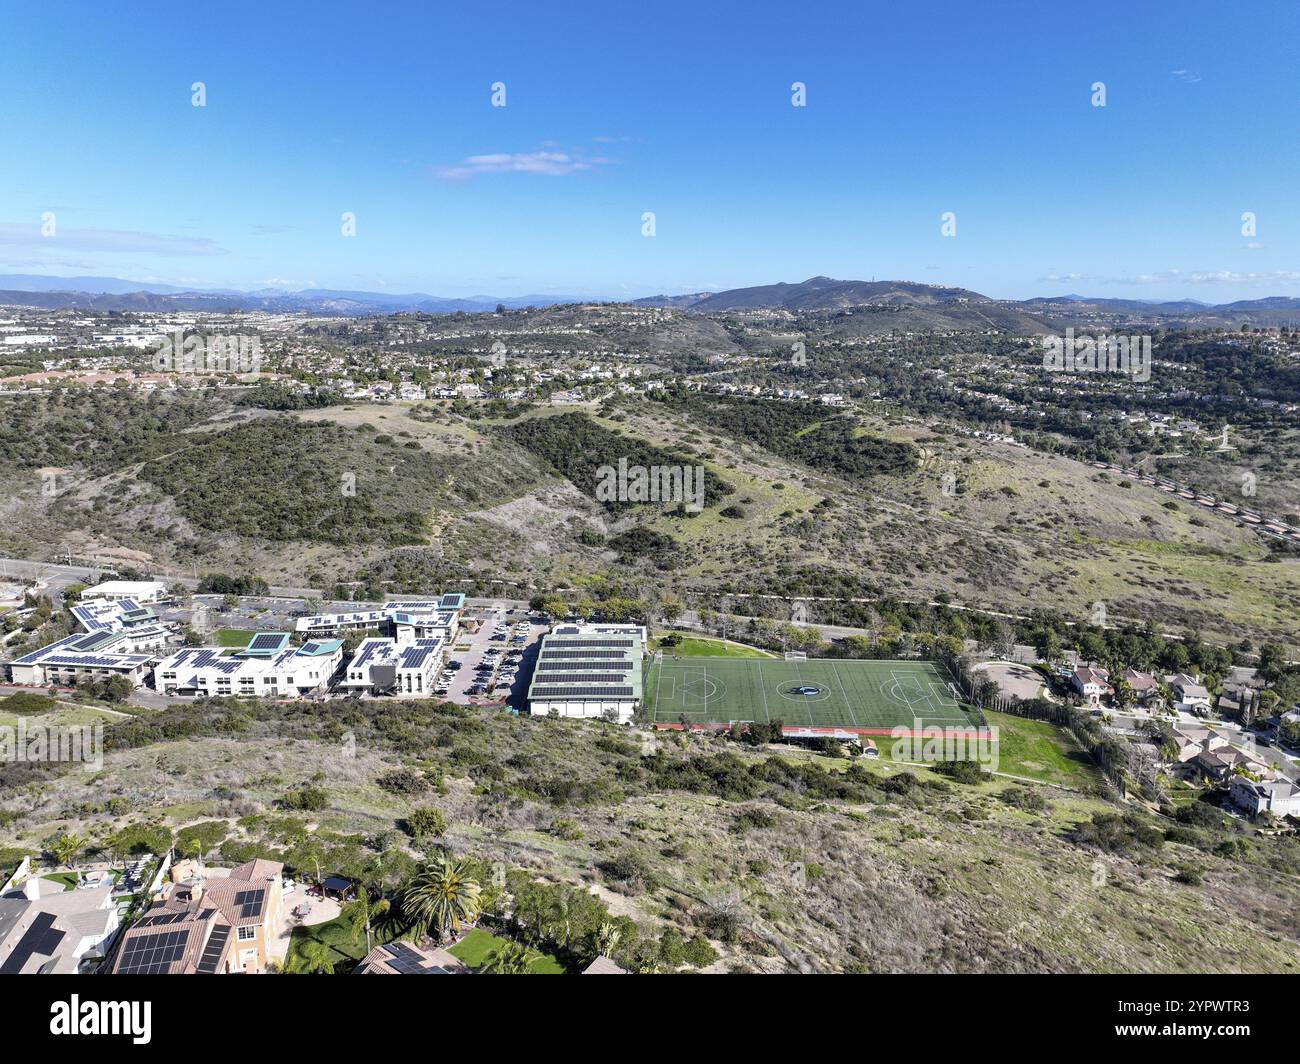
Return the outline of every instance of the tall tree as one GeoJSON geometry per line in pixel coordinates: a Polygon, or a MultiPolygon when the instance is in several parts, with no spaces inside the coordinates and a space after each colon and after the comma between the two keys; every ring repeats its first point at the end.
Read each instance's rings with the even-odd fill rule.
{"type": "Polygon", "coordinates": [[[449,853],[440,853],[427,861],[406,885],[402,897],[403,911],[419,931],[433,933],[440,939],[477,919],[481,908],[481,886],[472,876],[470,863],[464,858],[453,858],[449,853]]]}
{"type": "Polygon", "coordinates": [[[510,942],[501,946],[488,955],[479,971],[488,974],[528,974],[531,957],[529,950],[520,943],[510,942]]]}

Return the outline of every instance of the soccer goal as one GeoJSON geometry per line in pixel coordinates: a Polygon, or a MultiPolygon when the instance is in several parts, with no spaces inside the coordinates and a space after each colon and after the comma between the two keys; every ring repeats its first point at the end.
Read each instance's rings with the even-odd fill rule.
{"type": "Polygon", "coordinates": [[[784,654],[784,660],[789,661],[796,661],[807,660],[807,656],[806,652],[796,651],[786,651],[784,654]]]}

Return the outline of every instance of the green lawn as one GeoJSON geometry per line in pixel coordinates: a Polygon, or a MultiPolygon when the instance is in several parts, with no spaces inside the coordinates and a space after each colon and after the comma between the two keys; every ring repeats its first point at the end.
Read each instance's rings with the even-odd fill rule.
{"type": "Polygon", "coordinates": [[[1053,724],[990,711],[985,711],[989,726],[998,728],[998,771],[1074,788],[1087,788],[1098,780],[1098,772],[1090,757],[1067,732],[1053,724]]]}
{"type": "Polygon", "coordinates": [[[774,656],[759,649],[717,639],[689,636],[681,636],[681,642],[675,646],[662,647],[663,636],[652,640],[652,649],[663,649],[665,655],[684,656],[698,656],[741,658],[770,658],[774,656]]]}
{"type": "MultiPolygon", "coordinates": [[[[449,952],[471,968],[478,968],[484,963],[489,954],[499,948],[508,944],[507,940],[481,928],[476,928],[468,933],[460,942],[449,948],[449,952]]],[[[564,974],[565,970],[563,966],[554,956],[534,950],[529,950],[533,957],[529,970],[529,974],[564,974]]]]}
{"type": "MultiPolygon", "coordinates": [[[[296,927],[293,931],[286,961],[287,969],[292,972],[304,972],[302,945],[311,940],[323,942],[329,948],[331,965],[338,971],[347,971],[367,953],[364,933],[354,937],[352,923],[340,917],[332,921],[308,927],[296,927]]],[[[448,951],[471,968],[481,967],[488,955],[508,941],[480,928],[471,931],[448,951]]],[[[556,957],[533,950],[530,974],[562,974],[566,971],[556,957]]],[[[377,946],[395,938],[390,932],[372,931],[372,943],[377,946]]]]}
{"type": "Polygon", "coordinates": [[[720,723],[779,720],[787,726],[850,727],[888,738],[896,726],[979,727],[982,722],[977,711],[955,699],[947,672],[934,662],[911,660],[809,659],[788,661],[770,657],[746,659],[707,656],[665,657],[649,667],[646,680],[645,701],[648,718],[656,723],[720,723]]]}
{"type": "Polygon", "coordinates": [[[229,628],[220,628],[215,632],[217,645],[223,647],[235,647],[242,648],[246,647],[256,633],[255,631],[229,628]]]}
{"type": "Polygon", "coordinates": [[[61,884],[68,890],[75,889],[78,881],[78,876],[76,872],[68,871],[48,874],[41,877],[43,880],[61,884]]]}
{"type": "MultiPolygon", "coordinates": [[[[305,972],[301,950],[304,943],[313,940],[322,942],[329,947],[330,964],[345,971],[363,958],[367,952],[364,931],[359,935],[354,935],[353,923],[340,917],[325,923],[306,927],[300,926],[293,929],[286,961],[287,970],[295,972],[305,972]]],[[[390,936],[378,931],[372,931],[372,944],[377,945],[390,940],[390,936]]]]}

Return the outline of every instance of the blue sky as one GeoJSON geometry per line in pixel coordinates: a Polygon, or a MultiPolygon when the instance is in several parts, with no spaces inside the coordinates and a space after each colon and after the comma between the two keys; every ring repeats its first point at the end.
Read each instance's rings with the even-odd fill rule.
{"type": "Polygon", "coordinates": [[[544,4],[69,4],[8,3],[0,67],[0,272],[104,275],[203,287],[343,288],[445,295],[567,293],[612,297],[697,291],[828,276],[906,279],[965,286],[999,298],[1063,293],[1215,301],[1300,294],[1300,81],[1300,6],[1293,3],[902,3],[544,4]],[[807,107],[790,106],[794,81],[807,84],[807,107]],[[193,82],[206,84],[207,107],[191,106],[193,82]],[[356,237],[341,236],[342,212],[356,214],[356,237]],[[491,84],[506,84],[506,107],[491,106],[491,84]],[[941,236],[941,214],[956,213],[956,236],[941,236]],[[1106,107],[1090,104],[1096,81],[1106,83],[1106,107]],[[1257,235],[1242,236],[1244,211],[1256,214],[1257,235]],[[645,211],[656,214],[656,236],[641,236],[645,211]],[[54,212],[54,236],[40,234],[44,212],[54,212]]]}

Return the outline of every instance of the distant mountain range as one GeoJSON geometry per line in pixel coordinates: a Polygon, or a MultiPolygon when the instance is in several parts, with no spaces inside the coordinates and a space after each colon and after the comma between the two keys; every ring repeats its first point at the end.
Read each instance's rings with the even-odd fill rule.
{"type": "Polygon", "coordinates": [[[995,327],[1028,334],[1056,329],[1065,324],[1114,324],[1125,321],[1156,323],[1165,321],[1205,327],[1252,325],[1300,325],[1300,298],[1273,297],[1215,305],[1189,300],[1162,302],[1072,295],[1003,301],[963,288],[906,281],[838,280],[820,275],[799,283],[785,283],[679,296],[658,296],[635,300],[636,305],[677,308],[700,314],[763,309],[785,310],[796,313],[842,313],[847,316],[862,311],[875,312],[875,320],[856,331],[878,331],[873,327],[930,329],[995,327]]]}
{"type": "MultiPolygon", "coordinates": [[[[1003,301],[963,288],[907,281],[843,280],[820,276],[797,283],[784,283],[675,296],[663,295],[634,300],[633,306],[677,308],[701,315],[769,309],[842,318],[834,330],[846,334],[895,329],[997,329],[1024,334],[1052,331],[1068,325],[1177,324],[1206,328],[1251,325],[1300,325],[1300,299],[1280,296],[1215,305],[1189,300],[1166,302],[1067,295],[1003,301]]],[[[394,294],[345,290],[206,290],[96,276],[60,277],[0,273],[0,305],[105,311],[258,311],[349,316],[411,312],[438,314],[487,312],[502,304],[511,309],[599,301],[579,295],[476,296],[452,299],[420,293],[394,294]]]]}
{"type": "Polygon", "coordinates": [[[421,293],[396,294],[328,289],[242,291],[231,289],[198,289],[96,276],[59,277],[38,275],[0,274],[0,304],[58,309],[75,308],[105,311],[243,311],[297,312],[350,315],[408,312],[443,313],[492,311],[499,305],[514,308],[584,302],[584,297],[574,295],[530,295],[510,297],[479,295],[463,298],[444,298],[421,293]]]}

